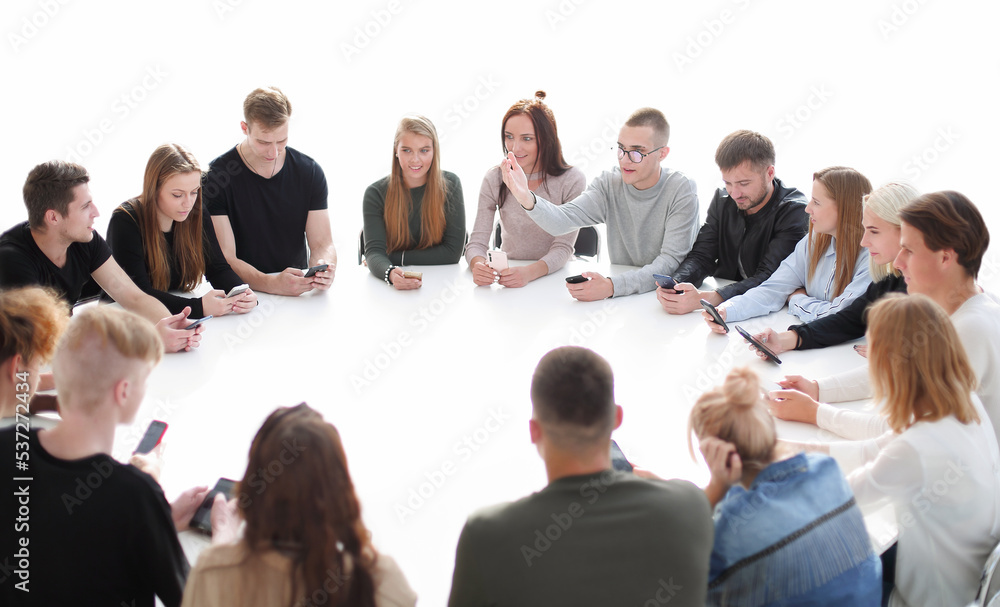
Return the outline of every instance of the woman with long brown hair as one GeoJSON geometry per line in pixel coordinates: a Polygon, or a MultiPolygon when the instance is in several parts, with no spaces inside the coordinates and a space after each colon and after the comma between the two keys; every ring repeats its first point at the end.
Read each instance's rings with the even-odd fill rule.
{"type": "MultiPolygon", "coordinates": [[[[812,195],[805,212],[810,215],[809,231],[768,280],[743,294],[726,301],[717,311],[728,322],[739,321],[777,311],[787,302],[789,313],[806,322],[838,312],[864,293],[871,282],[869,270],[869,251],[860,246],[864,230],[862,225],[863,197],[873,191],[870,181],[856,170],[834,165],[813,174],[812,195]]],[[[708,313],[702,313],[713,332],[724,333],[723,327],[713,322],[708,313]]]]}
{"type": "MultiPolygon", "coordinates": [[[[235,543],[219,543],[204,551],[190,574],[184,594],[183,607],[213,607],[233,604],[248,607],[342,606],[379,607],[416,605],[416,596],[393,559],[375,551],[361,517],[361,508],[351,480],[339,432],[304,402],[294,407],[276,409],[265,421],[251,443],[246,472],[236,488],[236,508],[245,525],[242,538],[235,543]]],[[[228,507],[219,496],[213,511],[214,542],[234,536],[238,521],[217,514],[228,507]]]]}
{"type": "MultiPolygon", "coordinates": [[[[519,287],[562,268],[573,252],[578,230],[553,238],[533,221],[521,205],[514,201],[502,178],[499,164],[488,171],[481,186],[478,212],[465,254],[476,284],[481,286],[497,283],[509,287],[519,287]],[[502,238],[500,248],[512,259],[538,260],[528,265],[495,270],[486,264],[487,248],[495,215],[499,211],[502,238]]],[[[503,118],[500,132],[504,155],[511,151],[527,176],[529,189],[557,205],[568,202],[582,193],[587,183],[582,170],[570,166],[564,159],[553,112],[544,102],[545,91],[537,91],[534,98],[520,100],[511,106],[503,118]]]]}
{"type": "Polygon", "coordinates": [[[241,294],[226,299],[226,292],[244,283],[231,268],[223,255],[209,214],[204,209],[202,198],[202,171],[192,153],[179,144],[163,144],[156,148],[146,164],[142,193],[116,208],[109,223],[107,239],[116,261],[142,290],[162,302],[173,315],[190,306],[192,318],[250,312],[257,304],[257,297],[249,288],[241,294]],[[200,298],[174,295],[167,291],[194,291],[206,276],[213,288],[200,298]]]}
{"type": "Polygon", "coordinates": [[[390,175],[370,185],[365,192],[363,206],[365,255],[370,273],[398,290],[420,288],[421,278],[404,276],[403,265],[440,265],[457,263],[461,257],[465,239],[465,212],[461,183],[457,176],[441,169],[441,157],[437,130],[428,118],[418,115],[403,117],[397,128],[393,144],[393,161],[390,175]]]}

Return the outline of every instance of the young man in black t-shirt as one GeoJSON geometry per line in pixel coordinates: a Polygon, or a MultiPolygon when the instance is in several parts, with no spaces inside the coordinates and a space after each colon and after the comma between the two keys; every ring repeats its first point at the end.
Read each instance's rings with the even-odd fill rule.
{"type": "Polygon", "coordinates": [[[89,176],[83,166],[56,160],[37,165],[29,174],[23,189],[24,201],[30,220],[17,225],[0,235],[0,289],[37,285],[54,288],[71,306],[78,303],[92,279],[117,302],[154,323],[168,351],[189,350],[199,345],[202,327],[185,331],[189,310],[173,316],[160,302],[140,290],[114,260],[106,242],[93,228],[94,219],[99,216],[88,186],[89,176]]]}
{"type": "Polygon", "coordinates": [[[147,377],[162,356],[163,345],[152,325],[133,313],[110,307],[91,307],[73,317],[52,360],[62,419],[54,429],[41,431],[25,427],[28,422],[0,431],[0,449],[5,477],[12,485],[0,498],[0,552],[0,605],[107,605],[154,606],[154,593],[168,607],[179,606],[189,566],[177,537],[208,492],[206,486],[189,490],[169,505],[158,483],[147,474],[111,458],[116,425],[132,423],[143,399],[147,377]]]}
{"type": "Polygon", "coordinates": [[[313,289],[325,290],[331,288],[336,266],[336,252],[333,244],[327,205],[328,188],[324,173],[314,160],[287,145],[291,105],[286,96],[275,86],[251,91],[244,103],[244,118],[241,127],[246,139],[211,162],[203,191],[206,207],[211,214],[218,240],[229,265],[254,291],[296,296],[313,289]],[[305,268],[328,263],[328,269],[307,278],[305,268]]]}

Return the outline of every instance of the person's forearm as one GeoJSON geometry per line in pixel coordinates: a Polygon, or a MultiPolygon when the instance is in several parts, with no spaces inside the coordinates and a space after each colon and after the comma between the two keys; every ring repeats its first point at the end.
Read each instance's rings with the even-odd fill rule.
{"type": "Polygon", "coordinates": [[[533,281],[548,274],[548,265],[543,261],[537,261],[525,267],[528,274],[528,280],[533,281]]]}
{"type": "Polygon", "coordinates": [[[318,261],[321,259],[326,263],[336,265],[337,261],[337,254],[333,243],[332,241],[324,245],[310,250],[310,259],[309,263],[310,267],[317,265],[318,261]]]}
{"type": "Polygon", "coordinates": [[[728,487],[718,484],[713,479],[705,488],[704,490],[712,508],[714,509],[717,504],[723,499],[728,490],[728,487]]]}
{"type": "Polygon", "coordinates": [[[160,301],[144,293],[135,287],[136,294],[128,298],[127,302],[119,302],[127,309],[144,317],[154,324],[167,317],[171,316],[170,312],[160,301]]]}
{"type": "Polygon", "coordinates": [[[269,293],[274,291],[275,281],[275,277],[261,272],[251,265],[235,257],[229,260],[230,265],[234,272],[240,277],[242,281],[250,286],[255,291],[259,291],[269,293]]]}

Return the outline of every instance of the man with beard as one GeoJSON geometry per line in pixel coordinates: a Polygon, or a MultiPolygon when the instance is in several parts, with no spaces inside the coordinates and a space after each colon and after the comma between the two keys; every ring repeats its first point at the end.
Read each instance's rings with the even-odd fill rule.
{"type": "Polygon", "coordinates": [[[671,314],[684,314],[701,308],[699,299],[704,299],[716,306],[733,297],[741,294],[767,280],[805,235],[808,227],[808,216],[805,212],[806,197],[797,189],[785,186],[775,175],[775,154],[772,142],[765,135],[741,129],[729,135],[719,145],[715,158],[726,186],[717,190],[710,204],[706,222],[701,228],[694,246],[672,276],[678,284],[675,289],[657,288],[657,298],[663,308],[671,314]],[[715,290],[701,291],[697,289],[708,275],[737,281],[715,290]]]}

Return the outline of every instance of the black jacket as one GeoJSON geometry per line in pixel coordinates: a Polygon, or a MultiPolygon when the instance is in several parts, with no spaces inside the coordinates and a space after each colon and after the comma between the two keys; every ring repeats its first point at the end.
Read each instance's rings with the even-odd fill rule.
{"type": "Polygon", "coordinates": [[[740,210],[723,187],[717,190],[710,204],[706,222],[701,228],[694,246],[672,276],[678,282],[689,282],[699,287],[707,276],[739,281],[716,290],[724,301],[739,295],[767,280],[785,258],[792,253],[796,245],[807,234],[809,218],[805,211],[806,196],[797,189],[785,187],[778,178],[773,178],[774,192],[762,209],[752,215],[740,210]]]}
{"type": "Polygon", "coordinates": [[[902,276],[891,275],[869,285],[865,293],[854,300],[846,307],[838,312],[813,321],[806,324],[789,326],[788,330],[794,331],[798,334],[800,341],[797,350],[827,347],[840,344],[850,340],[862,337],[865,333],[867,325],[865,315],[867,307],[890,292],[907,292],[907,286],[902,276]]]}

